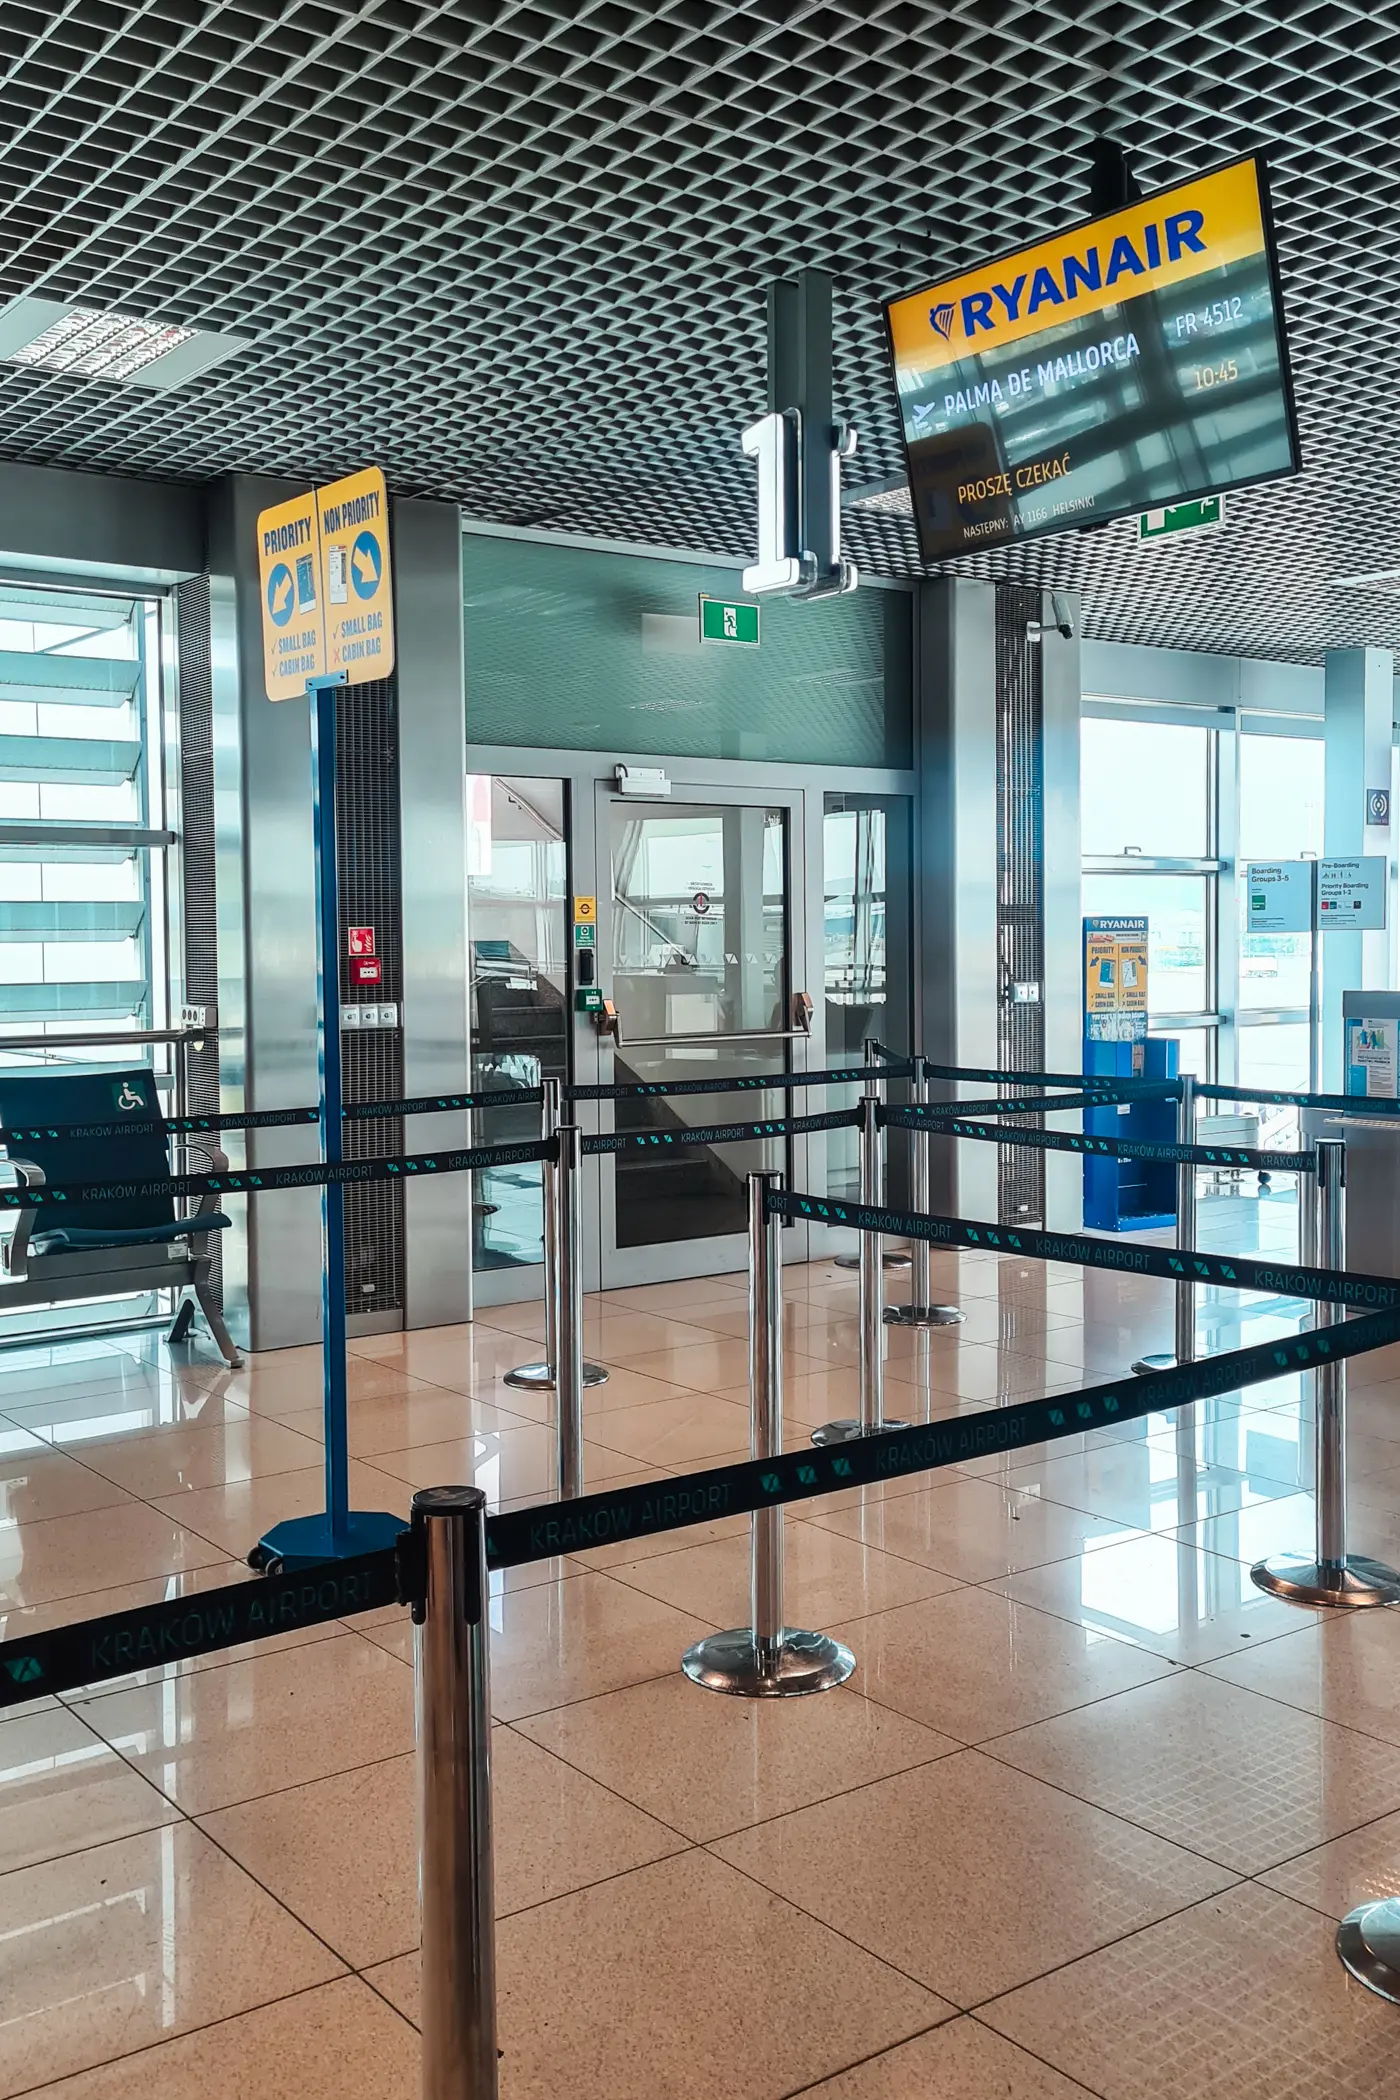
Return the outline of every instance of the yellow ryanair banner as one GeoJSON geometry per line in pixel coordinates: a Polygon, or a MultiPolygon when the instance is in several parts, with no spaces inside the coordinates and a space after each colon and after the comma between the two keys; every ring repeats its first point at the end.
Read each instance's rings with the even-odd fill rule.
{"type": "Polygon", "coordinates": [[[983,355],[1044,331],[1069,318],[1095,313],[1264,252],[1265,234],[1256,165],[1251,158],[1227,166],[1050,240],[1021,249],[995,264],[971,271],[890,304],[889,321],[897,371],[925,374],[974,354],[983,355]]]}

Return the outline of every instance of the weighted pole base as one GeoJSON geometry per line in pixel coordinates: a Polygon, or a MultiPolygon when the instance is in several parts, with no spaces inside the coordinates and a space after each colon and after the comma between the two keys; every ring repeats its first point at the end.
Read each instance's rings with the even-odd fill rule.
{"type": "Polygon", "coordinates": [[[1286,1601],[1314,1607],[1352,1608],[1390,1605],[1400,1602],[1400,1572],[1364,1556],[1348,1555],[1342,1563],[1325,1565],[1296,1556],[1284,1555],[1254,1565],[1250,1577],[1257,1587],[1286,1601]]]}
{"type": "MultiPolygon", "coordinates": [[[[553,1390],[555,1385],[553,1366],[546,1362],[538,1362],[517,1367],[503,1374],[503,1383],[517,1388],[553,1390]]],[[[586,1361],[583,1367],[583,1383],[585,1387],[594,1387],[607,1383],[610,1373],[605,1367],[586,1361]]]]}
{"type": "MultiPolygon", "coordinates": [[[[912,1267],[912,1257],[906,1250],[894,1250],[882,1254],[882,1266],[887,1271],[901,1271],[912,1267]]],[[[858,1254],[839,1254],[834,1257],[834,1265],[843,1269],[858,1270],[860,1258],[858,1254]]]]}
{"type": "Polygon", "coordinates": [[[1338,1928],[1335,1944],[1340,1961],[1355,1980],[1393,2004],[1400,2004],[1400,1899],[1390,1898],[1363,1903],[1345,1917],[1338,1928]]]}
{"type": "Polygon", "coordinates": [[[831,1637],[812,1631],[785,1628],[779,1641],[759,1647],[750,1628],[739,1628],[707,1636],[690,1647],[682,1656],[682,1669],[689,1679],[709,1690],[749,1698],[781,1698],[807,1695],[836,1687],[851,1677],[856,1664],[851,1650],[831,1637]]]}
{"type": "Polygon", "coordinates": [[[403,1518],[386,1512],[351,1511],[346,1514],[342,1530],[334,1531],[329,1513],[285,1520],[273,1526],[247,1556],[248,1565],[258,1571],[274,1574],[390,1548],[407,1527],[403,1518]]]}
{"type": "Polygon", "coordinates": [[[967,1315],[956,1305],[930,1305],[924,1306],[904,1305],[885,1309],[884,1323],[894,1326],[917,1328],[943,1328],[962,1323],[967,1315]]]}
{"type": "Polygon", "coordinates": [[[1178,1359],[1173,1352],[1151,1352],[1132,1362],[1131,1369],[1135,1375],[1149,1376],[1176,1369],[1178,1365],[1178,1359]]]}
{"type": "Polygon", "coordinates": [[[874,1429],[868,1430],[859,1419],[847,1418],[829,1421],[811,1431],[810,1441],[817,1448],[859,1440],[866,1435],[910,1427],[905,1420],[885,1419],[874,1429]]]}

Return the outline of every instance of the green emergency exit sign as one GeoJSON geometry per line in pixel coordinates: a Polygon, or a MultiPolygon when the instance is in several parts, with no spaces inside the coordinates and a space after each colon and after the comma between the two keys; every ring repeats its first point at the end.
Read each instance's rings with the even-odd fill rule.
{"type": "Polygon", "coordinates": [[[1223,525],[1225,516],[1225,500],[1223,494],[1147,511],[1139,517],[1139,543],[1215,529],[1223,525]]]}
{"type": "Polygon", "coordinates": [[[722,601],[702,594],[699,599],[700,639],[702,643],[731,643],[755,647],[759,645],[760,609],[758,604],[722,601]]]}

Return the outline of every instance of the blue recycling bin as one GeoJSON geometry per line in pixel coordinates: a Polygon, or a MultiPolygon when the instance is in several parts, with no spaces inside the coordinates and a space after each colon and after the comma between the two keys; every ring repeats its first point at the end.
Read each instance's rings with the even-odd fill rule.
{"type": "MultiPolygon", "coordinates": [[[[1176,1168],[1173,1163],[1086,1155],[1084,1163],[1083,1206],[1085,1229],[1116,1232],[1174,1226],[1176,1211],[1176,1168]]],[[[1085,1040],[1083,1071],[1087,1076],[1172,1081],[1178,1076],[1178,1042],[1161,1036],[1138,1043],[1085,1040]]],[[[1146,1099],[1084,1110],[1083,1127],[1087,1135],[1169,1144],[1176,1143],[1176,1103],[1171,1099],[1146,1099]]]]}

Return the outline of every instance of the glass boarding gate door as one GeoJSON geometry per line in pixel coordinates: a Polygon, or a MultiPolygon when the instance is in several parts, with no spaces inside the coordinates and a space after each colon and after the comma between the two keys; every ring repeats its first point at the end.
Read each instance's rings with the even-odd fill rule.
{"type": "MultiPolygon", "coordinates": [[[[807,1032],[804,799],[801,791],[688,785],[679,777],[667,797],[645,799],[599,783],[597,806],[598,978],[617,1015],[617,1036],[600,1040],[598,1080],[615,1085],[769,1075],[812,1069],[807,1032]]],[[[645,1097],[604,1105],[599,1129],[654,1134],[661,1142],[600,1160],[601,1278],[604,1288],[738,1270],[746,1263],[746,1175],[759,1168],[778,1168],[798,1187],[814,1162],[809,1142],[755,1139],[714,1146],[684,1143],[685,1129],[726,1122],[763,1120],[826,1107],[823,1091],[756,1088],[733,1092],[645,1097]]],[[[785,1230],[785,1260],[806,1259],[806,1227],[785,1230]]]]}

